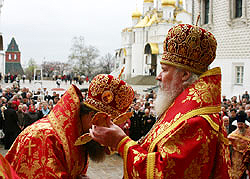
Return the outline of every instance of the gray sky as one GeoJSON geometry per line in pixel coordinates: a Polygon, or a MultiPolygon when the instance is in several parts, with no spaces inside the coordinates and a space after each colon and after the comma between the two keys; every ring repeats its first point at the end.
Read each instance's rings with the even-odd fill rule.
{"type": "MultiPolygon", "coordinates": [[[[131,17],[132,13],[136,8],[136,0],[4,0],[1,16],[1,29],[4,39],[4,48],[6,49],[12,37],[14,36],[21,52],[21,58],[22,64],[26,64],[30,58],[34,58],[38,64],[42,62],[42,60],[51,61],[60,60],[66,62],[70,52],[70,48],[72,44],[72,40],[74,36],[84,36],[86,45],[92,45],[96,47],[100,50],[100,55],[104,55],[109,52],[113,55],[115,50],[121,46],[121,32],[123,28],[131,26],[131,17]]],[[[144,0],[137,0],[139,8],[144,0]]]]}

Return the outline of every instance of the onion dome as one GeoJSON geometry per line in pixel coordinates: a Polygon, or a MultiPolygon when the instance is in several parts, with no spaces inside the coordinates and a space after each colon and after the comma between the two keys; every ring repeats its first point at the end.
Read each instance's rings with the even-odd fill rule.
{"type": "Polygon", "coordinates": [[[142,15],[140,11],[139,12],[137,8],[136,11],[132,13],[132,18],[140,18],[142,15]]]}
{"type": "Polygon", "coordinates": [[[176,6],[176,1],[174,0],[162,0],[161,2],[162,6],[176,6]]]}

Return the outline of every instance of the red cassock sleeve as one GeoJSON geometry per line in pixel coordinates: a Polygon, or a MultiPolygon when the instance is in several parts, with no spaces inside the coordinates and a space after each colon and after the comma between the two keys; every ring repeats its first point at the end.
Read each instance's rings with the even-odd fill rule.
{"type": "MultiPolygon", "coordinates": [[[[118,144],[118,151],[123,158],[124,162],[124,178],[146,178],[150,179],[161,178],[171,178],[175,179],[180,178],[184,179],[187,178],[201,178],[205,179],[210,177],[215,178],[229,178],[228,168],[230,163],[228,146],[223,142],[224,136],[219,130],[215,131],[207,121],[202,117],[198,116],[187,120],[182,123],[169,134],[160,139],[152,151],[150,151],[150,147],[145,144],[147,143],[151,144],[154,140],[151,141],[150,137],[146,137],[144,143],[138,144],[127,136],[118,144]]],[[[159,130],[159,134],[155,133],[155,135],[161,135],[159,130]]]]}

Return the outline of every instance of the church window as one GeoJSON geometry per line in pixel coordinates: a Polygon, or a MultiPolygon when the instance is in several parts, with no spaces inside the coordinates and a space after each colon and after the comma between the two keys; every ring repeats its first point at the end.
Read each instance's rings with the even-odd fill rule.
{"type": "Polygon", "coordinates": [[[145,64],[148,64],[148,56],[146,56],[145,59],[145,64]]]}
{"type": "Polygon", "coordinates": [[[11,54],[9,54],[9,58],[7,59],[11,60],[12,58],[11,54]]]}
{"type": "Polygon", "coordinates": [[[248,23],[247,14],[249,11],[247,10],[247,6],[248,0],[229,0],[229,4],[228,17],[227,24],[233,28],[241,28],[243,26],[247,26],[248,23]]]}
{"type": "Polygon", "coordinates": [[[237,18],[242,16],[242,0],[236,0],[235,5],[235,17],[237,18]]]}
{"type": "Polygon", "coordinates": [[[126,60],[124,57],[123,62],[124,65],[126,61],[126,60]]]}
{"type": "Polygon", "coordinates": [[[209,20],[209,0],[205,0],[204,7],[205,5],[204,10],[204,24],[208,24],[209,20]]]}
{"type": "Polygon", "coordinates": [[[212,24],[212,14],[213,14],[212,10],[213,10],[212,8],[213,0],[202,0],[201,3],[201,25],[203,25],[208,26],[212,24]]]}
{"type": "Polygon", "coordinates": [[[236,73],[235,78],[235,84],[243,84],[244,70],[244,66],[235,66],[235,75],[236,73]]]}
{"type": "Polygon", "coordinates": [[[17,60],[17,54],[14,54],[14,60],[17,60]]]}

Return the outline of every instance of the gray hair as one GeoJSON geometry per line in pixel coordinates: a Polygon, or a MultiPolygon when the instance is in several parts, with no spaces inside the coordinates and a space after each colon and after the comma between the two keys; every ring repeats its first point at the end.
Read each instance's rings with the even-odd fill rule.
{"type": "MultiPolygon", "coordinates": [[[[193,72],[191,72],[191,74],[188,80],[187,80],[183,82],[183,86],[186,88],[192,84],[197,80],[198,80],[199,76],[200,75],[198,75],[193,72]]],[[[176,67],[177,72],[185,71],[186,70],[176,67]]]]}

